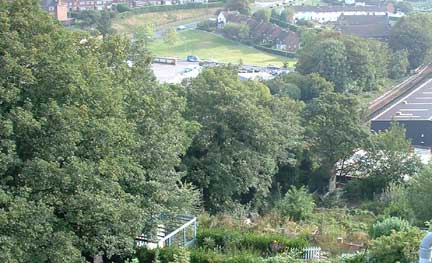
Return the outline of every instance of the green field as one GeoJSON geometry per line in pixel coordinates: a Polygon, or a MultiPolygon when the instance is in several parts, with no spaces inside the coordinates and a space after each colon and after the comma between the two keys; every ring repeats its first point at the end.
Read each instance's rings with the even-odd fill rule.
{"type": "Polygon", "coordinates": [[[262,52],[255,49],[207,32],[194,30],[190,30],[179,33],[179,41],[173,45],[166,44],[162,40],[158,39],[150,44],[149,49],[155,56],[164,56],[181,58],[185,58],[189,55],[195,55],[202,59],[213,59],[219,62],[238,63],[241,61],[245,64],[260,65],[265,66],[271,64],[281,66],[283,65],[284,61],[288,61],[290,66],[294,66],[295,60],[286,58],[279,56],[262,52]]]}

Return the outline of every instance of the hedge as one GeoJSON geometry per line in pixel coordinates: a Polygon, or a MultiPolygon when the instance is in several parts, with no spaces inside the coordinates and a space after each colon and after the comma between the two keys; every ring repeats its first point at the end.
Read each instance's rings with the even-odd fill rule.
{"type": "MultiPolygon", "coordinates": [[[[258,254],[247,251],[236,252],[236,254],[223,254],[213,250],[197,249],[190,249],[190,263],[263,263],[263,258],[258,255],[258,254]]],[[[137,250],[136,256],[140,263],[153,263],[155,256],[155,250],[150,250],[145,248],[141,248],[137,250]]],[[[174,247],[172,248],[164,248],[159,250],[159,259],[161,263],[171,263],[174,259],[174,254],[176,254],[179,249],[174,247]]]]}
{"type": "Polygon", "coordinates": [[[255,48],[259,50],[260,50],[277,55],[286,57],[290,58],[294,58],[296,57],[296,53],[285,51],[277,49],[270,48],[258,45],[254,45],[255,48]]]}
{"type": "Polygon", "coordinates": [[[217,247],[224,249],[230,249],[234,248],[240,250],[251,250],[258,251],[261,253],[271,253],[271,244],[275,241],[277,241],[278,245],[284,249],[299,248],[307,247],[308,243],[304,238],[290,238],[281,234],[259,234],[251,232],[239,232],[234,230],[230,230],[214,228],[215,229],[201,229],[197,235],[197,241],[198,247],[202,247],[206,245],[206,239],[211,238],[217,247]]]}
{"type": "Polygon", "coordinates": [[[283,28],[288,29],[295,32],[299,32],[299,27],[297,25],[285,22],[278,19],[270,18],[270,22],[278,25],[283,28]]]}
{"type": "Polygon", "coordinates": [[[192,9],[212,8],[223,7],[224,3],[222,2],[212,2],[207,4],[199,3],[190,3],[182,5],[159,5],[140,7],[134,8],[127,12],[121,13],[118,18],[125,18],[132,15],[148,13],[155,12],[161,12],[177,10],[192,9]]]}

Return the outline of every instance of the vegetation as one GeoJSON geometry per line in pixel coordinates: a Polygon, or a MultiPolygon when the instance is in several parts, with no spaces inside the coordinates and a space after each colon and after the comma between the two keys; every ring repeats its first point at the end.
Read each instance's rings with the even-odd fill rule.
{"type": "Polygon", "coordinates": [[[427,14],[420,14],[416,13],[403,18],[394,26],[391,32],[390,41],[390,45],[393,50],[408,50],[408,58],[410,65],[410,69],[413,69],[428,61],[430,57],[432,37],[432,17],[427,14]]]}
{"type": "Polygon", "coordinates": [[[291,66],[295,64],[295,60],[284,58],[280,56],[265,53],[239,43],[228,40],[216,35],[201,31],[189,30],[178,33],[179,39],[174,45],[169,45],[160,40],[156,40],[149,46],[149,50],[155,55],[160,56],[177,57],[184,58],[191,54],[195,55],[203,59],[217,59],[218,61],[230,63],[238,63],[241,58],[244,64],[249,64],[266,66],[270,64],[282,66],[284,61],[288,61],[291,66]],[[217,58],[213,57],[217,54],[217,58]]]}
{"type": "Polygon", "coordinates": [[[150,12],[123,16],[120,13],[113,21],[113,27],[118,33],[132,34],[139,30],[140,26],[151,23],[156,30],[163,30],[169,28],[176,27],[180,25],[190,23],[201,20],[205,20],[216,12],[217,8],[211,8],[209,9],[203,8],[199,9],[185,10],[169,10],[161,12],[150,12]]]}
{"type": "Polygon", "coordinates": [[[359,99],[366,92],[379,89],[388,76],[403,77],[409,61],[411,68],[427,60],[430,49],[427,34],[414,29],[411,41],[407,37],[407,28],[417,28],[421,19],[428,20],[425,14],[411,14],[395,28],[402,40],[399,47],[392,44],[392,51],[380,43],[328,32],[304,31],[298,72],[284,75],[267,82],[239,81],[236,67],[229,65],[204,69],[197,77],[175,85],[163,85],[157,82],[150,68],[151,58],[149,51],[166,50],[185,56],[191,53],[189,48],[180,49],[180,45],[190,45],[199,57],[208,57],[218,51],[222,59],[267,64],[285,59],[265,55],[204,32],[190,31],[178,33],[173,29],[166,32],[165,41],[153,39],[155,32],[154,24],[141,25],[132,41],[111,31],[111,13],[82,13],[81,21],[88,24],[91,32],[67,30],[39,7],[34,0],[0,1],[0,181],[0,262],[88,262],[103,258],[106,262],[223,263],[260,263],[301,262],[302,249],[307,246],[320,246],[329,257],[325,263],[362,262],[368,257],[374,263],[412,262],[416,260],[418,245],[425,232],[419,228],[431,225],[431,166],[424,167],[411,152],[410,142],[405,139],[405,129],[394,123],[387,131],[372,134],[364,122],[364,106],[359,99]],[[195,248],[170,248],[151,250],[137,248],[134,240],[137,235],[155,233],[163,218],[171,219],[178,214],[194,214],[199,216],[198,240],[195,248]],[[352,180],[339,182],[340,188],[336,189],[337,174],[352,180]],[[358,252],[348,257],[339,256],[354,249],[358,252]],[[217,44],[203,41],[204,36],[217,44]]]}

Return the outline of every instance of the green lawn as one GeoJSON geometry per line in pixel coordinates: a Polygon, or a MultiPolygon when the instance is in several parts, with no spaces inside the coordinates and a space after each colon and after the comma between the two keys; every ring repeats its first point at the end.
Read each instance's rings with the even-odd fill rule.
{"type": "Polygon", "coordinates": [[[207,32],[194,30],[190,30],[179,33],[179,41],[173,45],[166,44],[162,40],[158,39],[150,44],[149,48],[152,53],[157,56],[165,56],[181,58],[185,58],[189,55],[195,55],[202,59],[213,59],[219,62],[238,63],[241,59],[244,64],[261,65],[265,66],[270,64],[282,66],[284,61],[290,61],[290,66],[294,66],[295,60],[286,58],[279,56],[262,52],[248,46],[231,41],[224,38],[207,32]]]}

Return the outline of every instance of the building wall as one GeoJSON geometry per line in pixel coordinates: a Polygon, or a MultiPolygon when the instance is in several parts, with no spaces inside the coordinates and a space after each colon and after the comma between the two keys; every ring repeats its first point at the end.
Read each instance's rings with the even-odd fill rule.
{"type": "Polygon", "coordinates": [[[310,20],[319,22],[320,23],[332,22],[336,22],[338,19],[342,14],[347,15],[386,15],[386,12],[382,11],[377,12],[357,11],[348,11],[346,12],[296,12],[294,15],[294,20],[305,20],[310,21],[310,20]]]}
{"type": "MultiPolygon", "coordinates": [[[[406,128],[406,137],[412,141],[412,145],[419,146],[432,147],[432,121],[422,120],[417,121],[398,121],[399,124],[406,128]]],[[[382,131],[390,127],[391,123],[390,121],[372,121],[371,128],[375,132],[382,131]]]]}

